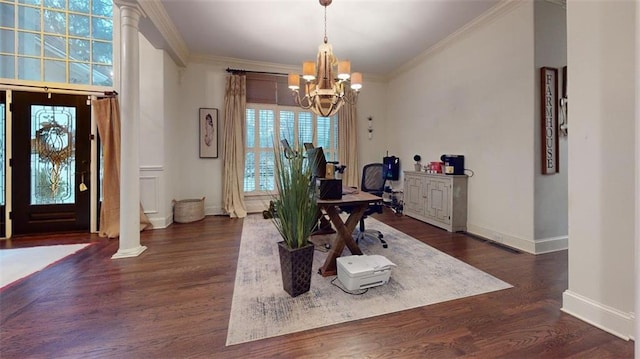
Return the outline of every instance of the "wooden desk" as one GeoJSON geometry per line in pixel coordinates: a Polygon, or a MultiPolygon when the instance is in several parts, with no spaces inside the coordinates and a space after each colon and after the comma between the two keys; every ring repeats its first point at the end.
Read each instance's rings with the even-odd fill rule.
{"type": "Polygon", "coordinates": [[[323,276],[329,276],[337,274],[336,258],[340,256],[346,244],[350,251],[354,255],[361,255],[362,252],[351,235],[370,203],[382,201],[381,197],[365,192],[359,192],[354,194],[344,194],[340,200],[324,200],[318,199],[317,203],[320,210],[325,212],[329,217],[337,232],[336,236],[324,264],[319,271],[323,276]],[[355,208],[348,217],[345,223],[339,215],[339,206],[351,205],[355,208]]]}

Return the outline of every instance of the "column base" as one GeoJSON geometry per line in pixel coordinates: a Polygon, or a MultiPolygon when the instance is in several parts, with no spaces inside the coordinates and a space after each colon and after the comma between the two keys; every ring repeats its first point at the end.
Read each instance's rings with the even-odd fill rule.
{"type": "Polygon", "coordinates": [[[140,256],[139,255],[143,252],[148,248],[145,246],[138,246],[138,247],[126,250],[122,250],[120,249],[110,258],[114,259],[127,258],[140,256]]]}

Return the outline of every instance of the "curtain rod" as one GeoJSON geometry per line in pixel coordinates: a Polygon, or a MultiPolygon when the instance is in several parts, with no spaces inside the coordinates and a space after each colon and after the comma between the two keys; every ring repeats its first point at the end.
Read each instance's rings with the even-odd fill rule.
{"type": "Polygon", "coordinates": [[[285,73],[271,72],[259,71],[255,71],[240,69],[236,69],[228,68],[227,67],[226,72],[234,74],[244,74],[248,73],[257,74],[263,74],[281,76],[287,76],[289,75],[285,73]]]}
{"type": "Polygon", "coordinates": [[[117,96],[118,92],[114,90],[106,91],[97,91],[85,90],[73,89],[58,87],[40,86],[28,85],[16,84],[4,83],[0,83],[0,85],[5,86],[9,88],[18,88],[35,89],[39,89],[48,94],[50,90],[59,91],[67,93],[77,93],[83,95],[89,95],[112,96],[117,96]]]}

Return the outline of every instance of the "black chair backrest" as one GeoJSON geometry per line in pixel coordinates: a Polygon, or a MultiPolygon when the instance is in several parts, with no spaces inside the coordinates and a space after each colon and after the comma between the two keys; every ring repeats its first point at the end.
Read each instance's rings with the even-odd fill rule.
{"type": "Polygon", "coordinates": [[[361,188],[362,191],[375,193],[379,195],[383,193],[385,184],[384,171],[384,165],[381,163],[372,163],[364,166],[362,175],[361,188]]]}

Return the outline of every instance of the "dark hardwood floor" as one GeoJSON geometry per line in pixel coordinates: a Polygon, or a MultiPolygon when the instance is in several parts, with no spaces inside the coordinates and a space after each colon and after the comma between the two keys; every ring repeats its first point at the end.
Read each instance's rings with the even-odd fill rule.
{"type": "Polygon", "coordinates": [[[148,248],[140,257],[114,260],[110,258],[118,249],[117,240],[102,239],[94,235],[73,234],[39,237],[26,237],[0,242],[2,248],[82,242],[94,243],[86,249],[0,292],[0,358],[309,358],[445,358],[462,357],[487,358],[633,358],[633,342],[622,340],[560,311],[562,293],[567,287],[567,251],[535,256],[507,250],[463,234],[452,234],[415,220],[385,211],[378,219],[434,247],[512,284],[514,288],[391,314],[233,346],[225,346],[242,225],[242,220],[213,216],[192,224],[175,224],[166,229],[142,232],[141,240],[148,248]]]}

